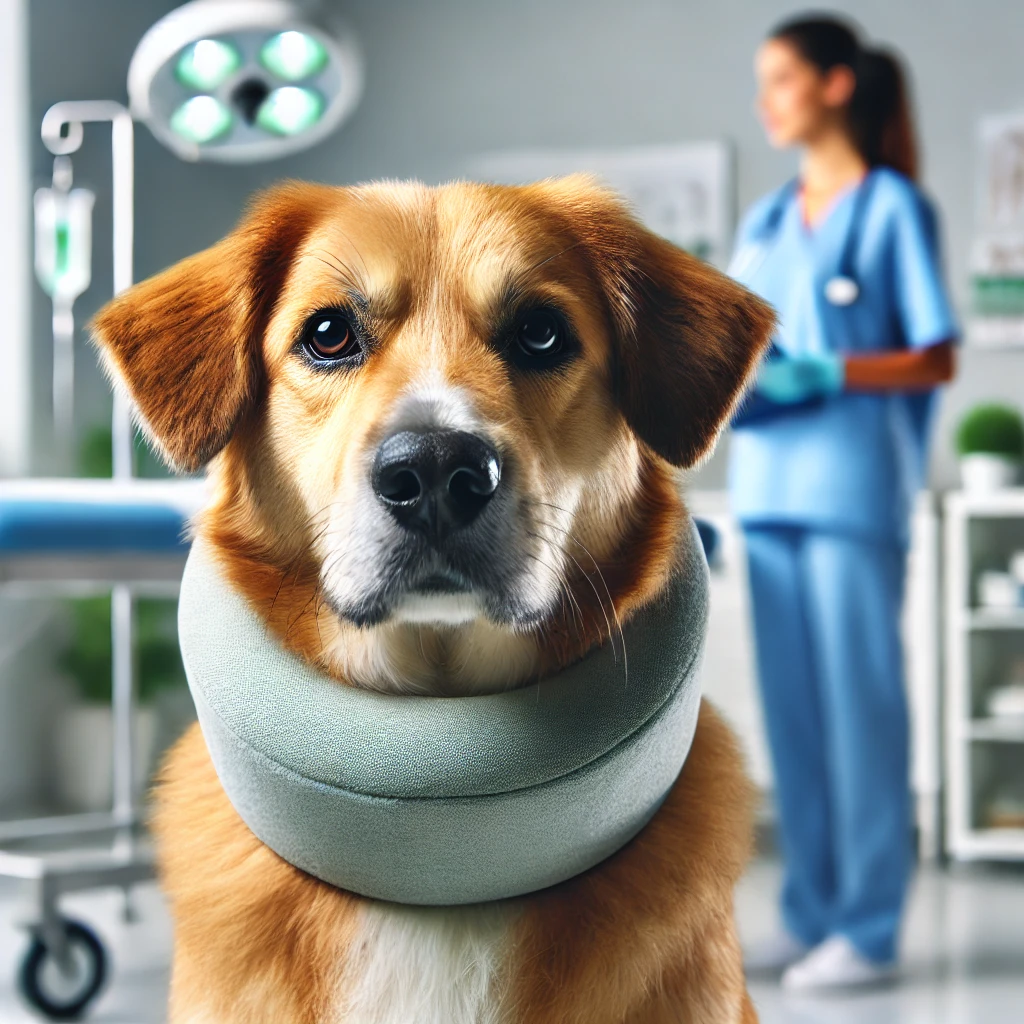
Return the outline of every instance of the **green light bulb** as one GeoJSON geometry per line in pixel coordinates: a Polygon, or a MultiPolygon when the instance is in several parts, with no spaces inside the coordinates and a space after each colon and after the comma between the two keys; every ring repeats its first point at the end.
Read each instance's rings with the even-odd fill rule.
{"type": "Polygon", "coordinates": [[[259,108],[256,117],[256,122],[267,131],[279,135],[295,135],[309,128],[318,121],[324,111],[324,102],[320,94],[310,89],[291,86],[274,89],[259,108]]]}
{"type": "Polygon", "coordinates": [[[305,33],[289,29],[270,38],[260,50],[260,61],[266,69],[284,81],[295,82],[318,73],[326,65],[328,58],[327,50],[319,40],[305,33]]]}
{"type": "Polygon", "coordinates": [[[186,86],[203,91],[213,91],[241,66],[241,55],[235,47],[221,40],[211,39],[202,39],[184,49],[179,56],[175,70],[177,78],[186,86]]]}
{"type": "Polygon", "coordinates": [[[198,144],[207,143],[225,133],[232,125],[232,115],[224,105],[212,96],[200,95],[191,98],[181,105],[172,115],[170,125],[173,131],[184,138],[198,144]]]}

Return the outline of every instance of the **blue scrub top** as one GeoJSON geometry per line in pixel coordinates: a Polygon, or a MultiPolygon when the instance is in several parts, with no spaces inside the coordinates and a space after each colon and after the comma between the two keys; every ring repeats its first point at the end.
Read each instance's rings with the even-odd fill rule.
{"type": "MultiPolygon", "coordinates": [[[[909,179],[887,168],[871,171],[871,183],[851,262],[861,294],[849,307],[832,306],[824,296],[825,283],[838,273],[853,218],[857,187],[840,196],[822,221],[810,229],[804,224],[796,190],[789,185],[755,203],[742,221],[729,273],[774,306],[780,319],[776,343],[784,354],[879,352],[922,348],[957,337],[958,330],[943,282],[935,213],[930,203],[909,179]],[[779,216],[772,231],[773,212],[779,216]]],[[[789,523],[848,531],[906,543],[912,499],[923,480],[935,393],[841,394],[816,405],[737,428],[731,440],[729,484],[734,512],[741,521],[789,523]]]]}

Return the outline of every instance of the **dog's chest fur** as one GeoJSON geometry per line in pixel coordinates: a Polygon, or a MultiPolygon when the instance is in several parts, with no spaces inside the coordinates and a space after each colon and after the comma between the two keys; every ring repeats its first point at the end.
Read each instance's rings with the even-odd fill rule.
{"type": "Polygon", "coordinates": [[[339,993],[336,1024],[500,1024],[499,1008],[517,911],[508,904],[459,908],[423,908],[371,903],[364,908],[360,925],[349,954],[339,993]]]}

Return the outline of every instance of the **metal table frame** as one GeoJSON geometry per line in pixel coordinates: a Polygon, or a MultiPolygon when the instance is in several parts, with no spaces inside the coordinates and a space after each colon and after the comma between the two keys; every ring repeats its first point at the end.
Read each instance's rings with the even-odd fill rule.
{"type": "Polygon", "coordinates": [[[59,963],[66,955],[59,901],[64,894],[100,887],[128,888],[154,876],[150,846],[140,835],[142,819],[134,788],[133,713],[135,701],[135,684],[132,660],[133,628],[133,601],[135,596],[176,597],[185,556],[179,552],[172,555],[148,555],[9,557],[0,561],[0,588],[6,595],[79,597],[112,592],[113,687],[112,700],[114,722],[113,805],[110,811],[65,815],[0,822],[0,851],[0,875],[30,883],[39,917],[29,924],[59,963]],[[58,852],[10,849],[10,845],[50,839],[73,841],[110,835],[110,848],[69,849],[58,852]]]}
{"type": "MultiPolygon", "coordinates": [[[[154,579],[132,571],[128,559],[98,560],[94,558],[79,560],[74,557],[53,559],[11,558],[0,571],[0,585],[26,585],[49,594],[111,589],[112,597],[112,695],[114,726],[113,808],[109,814],[72,816],[0,824],[0,844],[52,836],[78,836],[113,830],[115,836],[111,851],[59,858],[0,851],[0,874],[33,881],[38,887],[41,920],[38,928],[57,959],[64,958],[63,934],[59,926],[58,897],[65,892],[107,884],[127,886],[152,874],[151,858],[137,843],[133,834],[139,822],[133,789],[132,760],[132,713],[134,698],[132,659],[133,633],[133,593],[154,579]]],[[[43,142],[54,156],[67,156],[81,148],[86,122],[111,124],[112,171],[112,257],[114,294],[122,292],[133,284],[134,126],[129,110],[112,100],[60,102],[47,109],[40,128],[43,142]]],[[[133,430],[129,398],[116,388],[113,401],[113,462],[115,479],[132,478],[133,430]]],[[[174,574],[161,571],[159,583],[171,582],[174,574]]]]}

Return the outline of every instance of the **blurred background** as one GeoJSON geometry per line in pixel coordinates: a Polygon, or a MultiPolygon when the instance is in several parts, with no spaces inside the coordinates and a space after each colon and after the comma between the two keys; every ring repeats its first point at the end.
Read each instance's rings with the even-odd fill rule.
{"type": "MultiPolygon", "coordinates": [[[[1020,410],[1024,400],[1024,111],[1024,6],[1014,0],[858,0],[822,6],[843,13],[901,52],[910,68],[923,162],[922,185],[940,211],[948,283],[965,333],[956,380],[942,395],[926,491],[916,503],[905,623],[913,714],[913,776],[921,873],[907,932],[917,974],[903,990],[859,1003],[793,1007],[769,988],[756,989],[764,1020],[1010,1021],[1024,1003],[1024,875],[1024,546],[1024,495],[1010,475],[965,491],[961,458],[980,452],[1019,464],[1015,442],[972,442],[960,424],[982,404],[1020,410]],[[1018,190],[1020,208],[999,220],[992,195],[999,186],[1018,190]]],[[[324,72],[326,135],[307,148],[198,160],[210,124],[201,118],[181,131],[179,151],[166,137],[177,103],[167,69],[189,40],[167,43],[134,100],[134,279],[143,279],[225,235],[254,191],[288,176],[343,185],[375,178],[519,180],[579,168],[597,170],[628,194],[652,226],[725,268],[739,211],[795,174],[795,157],[769,148],[754,112],[753,54],[769,27],[796,10],[791,3],[747,0],[711,4],[673,0],[325,0],[317,14],[341,42],[324,72]]],[[[114,292],[111,134],[106,124],[86,124],[70,187],[92,193],[85,241],[63,198],[32,201],[38,188],[66,196],[68,170],[39,137],[43,115],[58,101],[128,100],[129,65],[144,35],[178,5],[172,0],[0,0],[0,305],[5,315],[0,350],[0,817],[10,822],[72,814],[85,826],[117,796],[111,770],[120,732],[111,708],[111,681],[119,651],[110,594],[132,595],[128,654],[138,702],[129,714],[139,781],[122,787],[117,830],[129,828],[141,782],[191,716],[174,631],[174,580],[182,558],[158,513],[138,551],[88,535],[74,551],[78,520],[45,520],[69,536],[66,547],[31,547],[31,523],[51,500],[73,503],[72,518],[104,504],[90,484],[113,474],[111,393],[81,327],[114,292]],[[58,307],[72,309],[54,282],[84,244],[92,267],[73,303],[74,378],[61,385],[58,307]],[[44,479],[84,480],[81,491],[48,491],[44,479]],[[55,215],[72,234],[57,242],[55,215]]],[[[764,800],[762,839],[765,852],[740,894],[741,924],[755,933],[769,916],[777,874],[771,854],[772,783],[755,687],[742,544],[724,496],[728,436],[713,459],[685,482],[693,509],[719,528],[705,686],[740,732],[764,800]]],[[[154,888],[140,885],[126,925],[120,890],[103,888],[67,900],[101,934],[111,965],[105,989],[90,1009],[95,1020],[161,1021],[169,928],[154,888]]],[[[15,924],[37,913],[22,837],[8,833],[20,860],[1,860],[0,927],[0,1021],[34,1019],[15,982],[28,940],[15,924]]],[[[200,492],[169,492],[158,462],[136,443],[131,472],[152,489],[117,498],[121,515],[193,508],[200,492]]],[[[58,850],[68,838],[54,826],[31,840],[58,850]]],[[[126,885],[146,876],[142,868],[109,878],[126,885]]],[[[269,132],[287,143],[302,130],[269,132]]]]}

